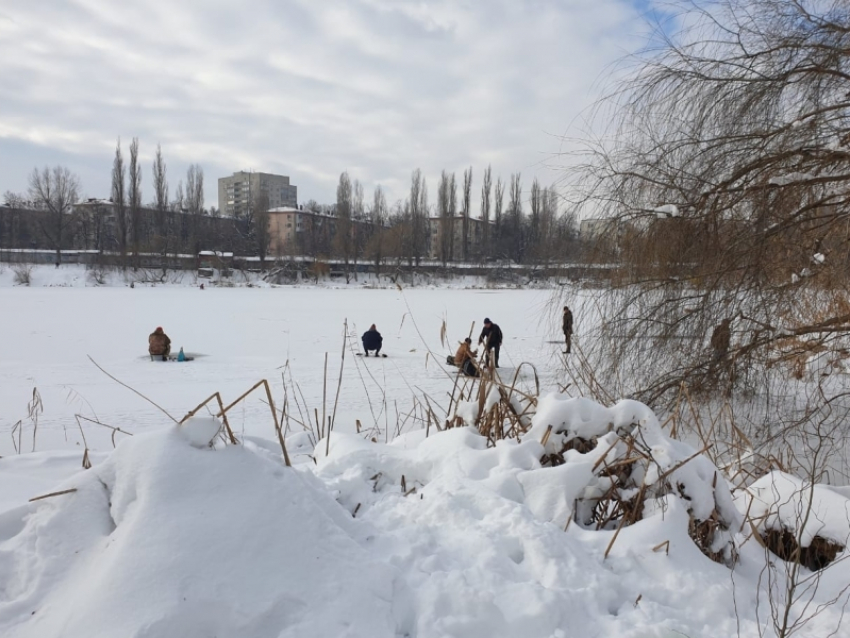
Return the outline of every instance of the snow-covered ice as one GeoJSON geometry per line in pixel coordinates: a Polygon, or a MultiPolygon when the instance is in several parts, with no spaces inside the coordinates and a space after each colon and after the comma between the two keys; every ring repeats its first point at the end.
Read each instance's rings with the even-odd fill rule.
{"type": "MultiPolygon", "coordinates": [[[[608,406],[551,392],[561,378],[557,324],[542,321],[548,293],[524,290],[267,288],[199,289],[190,286],[90,288],[0,288],[2,329],[10,338],[0,368],[0,636],[14,638],[128,636],[176,636],[524,637],[772,636],[766,555],[742,520],[743,512],[757,508],[766,525],[792,524],[800,493],[793,479],[775,472],[734,498],[711,462],[685,443],[669,438],[649,407],[631,400],[608,406]],[[492,446],[471,427],[427,432],[413,424],[397,437],[392,427],[373,442],[355,432],[354,421],[395,424],[416,393],[440,397],[452,390],[438,333],[445,318],[454,344],[484,315],[493,317],[506,333],[507,364],[533,361],[546,388],[528,433],[492,446]],[[285,466],[266,405],[255,396],[228,413],[240,444],[227,446],[216,434],[222,424],[203,411],[179,427],[157,408],[100,372],[86,356],[178,418],[218,389],[229,402],[265,376],[281,400],[280,368],[287,360],[308,404],[320,410],[325,352],[330,353],[328,396],[334,396],[345,317],[356,337],[373,321],[382,331],[390,358],[365,360],[347,353],[335,430],[326,441],[295,432],[286,441],[295,465],[285,466]],[[622,529],[589,529],[574,519],[576,499],[599,493],[598,459],[619,455],[617,436],[631,431],[652,454],[639,476],[646,485],[664,476],[677,488],[653,497],[639,523],[622,529]],[[738,556],[734,569],[707,559],[687,534],[692,520],[715,515],[728,521],[738,556]],[[160,324],[180,346],[209,355],[188,364],[154,363],[144,356],[145,336],[160,324]],[[32,425],[25,415],[35,386],[43,399],[35,451],[15,455],[9,432],[22,417],[24,450],[32,446],[32,425]],[[598,447],[583,455],[571,449],[560,467],[541,466],[542,456],[574,437],[599,439],[598,447]],[[134,433],[117,436],[114,452],[109,429],[84,424],[92,468],[81,470],[81,437],[75,412],[134,433]]],[[[796,636],[846,635],[846,548],[815,589],[816,604],[839,596],[839,604],[825,606],[796,636]]],[[[816,487],[812,535],[848,540],[848,489],[816,487]]],[[[772,560],[781,583],[782,561],[772,560]]]]}

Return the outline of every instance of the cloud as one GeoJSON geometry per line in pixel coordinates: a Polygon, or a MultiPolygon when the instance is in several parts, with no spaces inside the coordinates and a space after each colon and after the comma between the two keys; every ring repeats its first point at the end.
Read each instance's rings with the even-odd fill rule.
{"type": "MultiPolygon", "coordinates": [[[[546,185],[558,177],[544,166],[572,120],[594,100],[593,87],[611,62],[644,43],[645,31],[638,8],[624,0],[437,0],[430,2],[367,0],[263,0],[249,4],[154,0],[143,3],[120,3],[103,0],[40,0],[5,9],[0,18],[0,75],[4,88],[0,136],[0,190],[23,191],[33,166],[62,162],[80,174],[86,195],[106,196],[116,139],[139,137],[144,170],[148,168],[159,142],[169,168],[169,180],[174,186],[189,163],[199,163],[205,170],[208,204],[216,205],[216,178],[244,169],[288,174],[299,188],[299,200],[333,201],[338,175],[346,169],[367,188],[383,185],[391,202],[405,197],[412,170],[421,167],[433,191],[441,169],[460,172],[471,164],[477,181],[488,163],[506,180],[511,172],[522,171],[526,190],[535,175],[546,185]]],[[[149,175],[142,175],[147,198],[153,197],[149,175]]]]}

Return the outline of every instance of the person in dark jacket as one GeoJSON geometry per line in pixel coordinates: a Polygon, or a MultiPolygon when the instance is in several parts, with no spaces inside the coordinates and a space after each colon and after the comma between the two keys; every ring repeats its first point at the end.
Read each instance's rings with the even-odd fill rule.
{"type": "Polygon", "coordinates": [[[724,318],[714,329],[710,339],[710,343],[713,353],[713,362],[719,361],[725,357],[729,349],[731,338],[731,318],[724,318]]]}
{"type": "Polygon", "coordinates": [[[375,355],[376,357],[380,356],[380,352],[382,345],[382,336],[377,330],[375,324],[372,324],[369,330],[362,335],[362,342],[365,353],[365,356],[369,356],[369,351],[375,351],[375,355]]]}
{"type": "Polygon", "coordinates": [[[492,362],[495,368],[499,368],[499,353],[503,338],[502,332],[500,328],[497,324],[491,322],[489,318],[484,318],[484,326],[478,340],[478,345],[483,343],[485,351],[487,366],[491,361],[490,356],[492,352],[492,362]]]}
{"type": "Polygon", "coordinates": [[[166,360],[170,352],[171,339],[164,333],[162,327],[157,327],[154,332],[149,335],[149,353],[152,358],[162,358],[162,360],[166,360]]]}
{"type": "Polygon", "coordinates": [[[564,306],[563,313],[563,331],[565,339],[566,349],[565,353],[568,354],[571,352],[571,339],[573,331],[573,314],[568,306],[564,306]]]}

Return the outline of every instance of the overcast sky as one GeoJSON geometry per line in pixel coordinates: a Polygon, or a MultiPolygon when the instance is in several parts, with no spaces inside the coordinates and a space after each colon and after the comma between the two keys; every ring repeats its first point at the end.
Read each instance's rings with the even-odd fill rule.
{"type": "Polygon", "coordinates": [[[80,176],[84,197],[109,197],[111,163],[119,136],[126,156],[131,137],[139,137],[145,202],[153,198],[150,167],[157,144],[161,144],[172,192],[191,162],[204,167],[206,206],[217,206],[217,179],[242,169],[290,175],[301,201],[332,202],[341,171],[362,182],[369,200],[374,186],[383,185],[390,205],[407,195],[412,170],[420,168],[427,177],[431,204],[441,169],[458,172],[472,165],[476,195],[487,164],[506,181],[512,172],[521,171],[526,193],[535,175],[546,186],[559,176],[549,167],[561,146],[561,139],[594,99],[610,64],[644,44],[646,0],[395,0],[256,0],[250,2],[207,0],[17,0],[0,4],[0,191],[26,192],[28,175],[35,166],[63,164],[80,176]]]}

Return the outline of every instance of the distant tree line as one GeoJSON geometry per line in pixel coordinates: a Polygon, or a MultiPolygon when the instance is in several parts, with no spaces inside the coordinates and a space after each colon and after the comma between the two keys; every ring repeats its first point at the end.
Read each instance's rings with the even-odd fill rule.
{"type": "MultiPolygon", "coordinates": [[[[559,212],[559,198],[554,188],[543,187],[534,179],[529,193],[524,196],[519,172],[506,181],[494,176],[488,165],[480,189],[480,217],[473,218],[473,169],[465,169],[460,182],[453,173],[441,172],[435,205],[430,205],[427,181],[419,168],[412,172],[408,196],[390,206],[380,185],[367,200],[362,184],[343,171],[338,182],[336,201],[325,205],[309,199],[304,205],[295,238],[282,252],[343,261],[347,273],[351,265],[368,260],[379,269],[384,264],[415,266],[430,258],[444,263],[500,260],[546,264],[576,259],[579,244],[575,217],[569,211],[559,212]]],[[[152,201],[142,202],[143,171],[139,158],[139,140],[132,138],[127,159],[118,140],[111,170],[110,198],[80,200],[80,179],[65,166],[32,170],[26,195],[6,192],[0,211],[0,248],[27,248],[55,250],[58,264],[60,250],[93,250],[118,254],[125,266],[139,267],[141,255],[196,254],[204,249],[259,256],[261,261],[286,254],[270,255],[272,243],[268,195],[251,192],[247,206],[236,217],[222,217],[215,207],[205,208],[203,167],[193,164],[172,191],[161,149],[158,145],[150,173],[154,194],[152,201]]]]}
{"type": "Polygon", "coordinates": [[[523,196],[520,174],[511,175],[506,202],[505,183],[497,177],[494,192],[491,167],[485,170],[480,193],[480,217],[472,218],[473,172],[471,167],[464,171],[460,192],[455,174],[442,171],[438,185],[436,204],[430,205],[427,181],[419,168],[412,171],[408,196],[389,207],[382,186],[377,186],[368,201],[361,183],[344,172],[339,177],[336,203],[324,206],[311,199],[302,208],[317,215],[304,216],[301,230],[297,233],[292,252],[317,257],[324,255],[342,260],[345,265],[365,261],[373,262],[379,271],[383,263],[414,266],[427,259],[435,258],[443,263],[509,260],[518,263],[553,263],[579,259],[578,231],[575,216],[558,210],[559,198],[554,188],[543,188],[535,178],[527,201],[523,196]]]}

